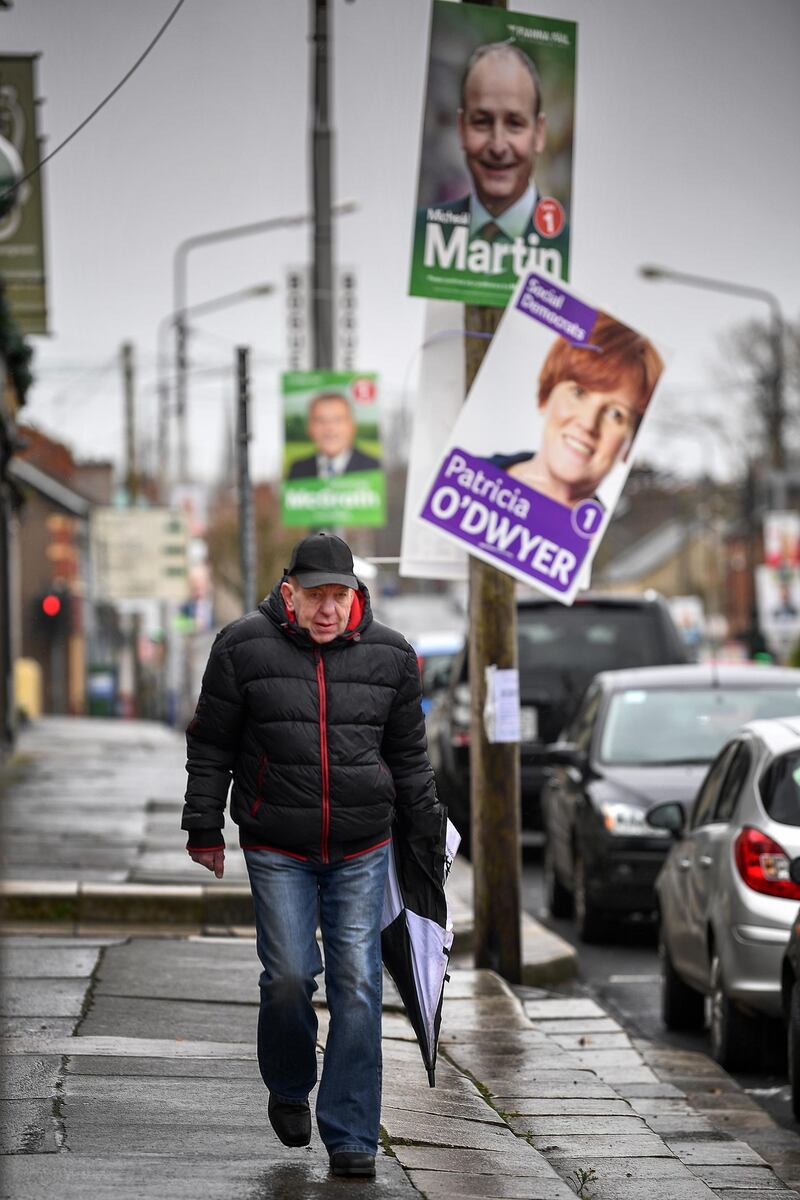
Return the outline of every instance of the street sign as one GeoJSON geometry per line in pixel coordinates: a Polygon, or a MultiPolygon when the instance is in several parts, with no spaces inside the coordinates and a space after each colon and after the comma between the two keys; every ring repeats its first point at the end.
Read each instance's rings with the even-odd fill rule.
{"type": "Polygon", "coordinates": [[[102,601],[113,602],[148,598],[181,603],[189,598],[187,553],[188,535],[185,517],[164,508],[138,509],[99,508],[94,510],[91,521],[91,551],[95,598],[102,601]]]}

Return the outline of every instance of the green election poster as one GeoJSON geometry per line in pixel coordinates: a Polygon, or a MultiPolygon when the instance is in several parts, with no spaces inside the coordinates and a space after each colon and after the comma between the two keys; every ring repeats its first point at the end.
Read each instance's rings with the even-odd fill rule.
{"type": "Polygon", "coordinates": [[[410,283],[410,294],[503,308],[521,276],[532,271],[568,281],[570,256],[577,27],[574,22],[512,12],[497,7],[433,0],[427,84],[423,116],[410,283]]]}
{"type": "Polygon", "coordinates": [[[377,374],[363,372],[292,371],[282,374],[285,438],[281,508],[283,524],[288,527],[383,526],[386,520],[386,493],[379,428],[377,374]]]}

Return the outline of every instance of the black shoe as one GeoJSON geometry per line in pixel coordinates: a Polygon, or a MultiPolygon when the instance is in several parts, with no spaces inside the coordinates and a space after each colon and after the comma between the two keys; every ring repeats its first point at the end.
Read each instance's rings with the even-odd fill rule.
{"type": "Polygon", "coordinates": [[[332,1174],[336,1176],[348,1176],[375,1177],[375,1156],[364,1152],[339,1151],[330,1155],[330,1165],[332,1174]]]}
{"type": "Polygon", "coordinates": [[[275,1100],[270,1096],[268,1104],[268,1115],[270,1123],[281,1142],[286,1146],[295,1147],[305,1146],[310,1143],[311,1135],[311,1115],[308,1103],[286,1103],[275,1100]]]}

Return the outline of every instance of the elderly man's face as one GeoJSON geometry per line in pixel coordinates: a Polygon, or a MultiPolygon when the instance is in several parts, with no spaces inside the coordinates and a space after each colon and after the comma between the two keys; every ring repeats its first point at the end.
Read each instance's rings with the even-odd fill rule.
{"type": "Polygon", "coordinates": [[[545,140],[545,120],[543,112],[535,118],[536,97],[534,81],[523,65],[512,56],[501,53],[489,53],[473,67],[467,78],[464,90],[464,107],[458,114],[459,137],[478,197],[490,214],[499,215],[521,197],[528,186],[537,155],[543,151],[545,140]]]}
{"type": "Polygon", "coordinates": [[[356,427],[348,403],[343,399],[334,399],[318,401],[313,407],[309,416],[308,425],[309,435],[320,453],[332,458],[350,448],[354,442],[356,427]]]}
{"type": "Polygon", "coordinates": [[[281,583],[281,592],[287,611],[293,613],[298,625],[307,631],[314,642],[321,645],[330,642],[346,630],[355,594],[353,589],[337,584],[325,584],[310,588],[301,587],[296,580],[291,579],[281,583]]]}

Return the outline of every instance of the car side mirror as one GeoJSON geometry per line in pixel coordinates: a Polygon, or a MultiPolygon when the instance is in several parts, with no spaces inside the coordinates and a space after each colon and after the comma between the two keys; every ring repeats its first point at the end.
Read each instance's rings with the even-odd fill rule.
{"type": "Polygon", "coordinates": [[[673,801],[655,805],[645,816],[646,823],[654,829],[668,832],[674,837],[680,836],[683,832],[686,822],[685,810],[681,804],[673,801]]]}
{"type": "Polygon", "coordinates": [[[546,766],[572,766],[582,773],[586,771],[588,763],[586,754],[573,743],[565,742],[555,742],[545,748],[543,757],[546,766]]]}
{"type": "Polygon", "coordinates": [[[796,857],[789,862],[789,874],[792,881],[796,883],[800,884],[800,857],[796,857]]]}

